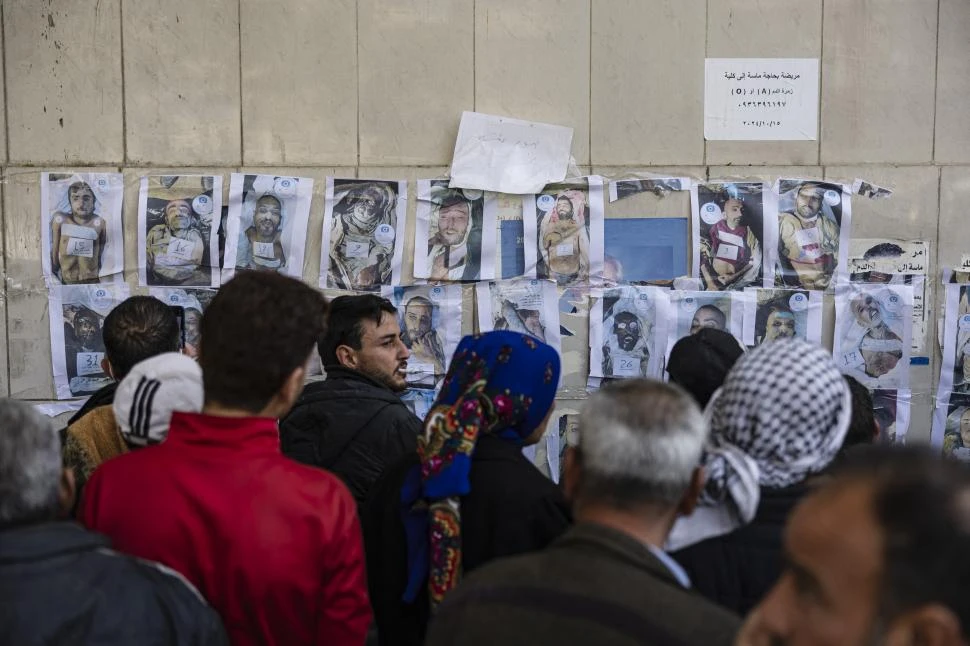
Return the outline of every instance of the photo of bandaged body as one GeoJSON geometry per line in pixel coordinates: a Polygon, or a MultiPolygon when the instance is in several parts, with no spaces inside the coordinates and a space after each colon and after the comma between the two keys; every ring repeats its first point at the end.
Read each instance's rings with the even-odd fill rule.
{"type": "Polygon", "coordinates": [[[157,287],[151,287],[148,294],[171,306],[182,307],[184,312],[184,317],[182,333],[183,341],[182,349],[183,353],[197,360],[200,347],[201,337],[201,320],[203,314],[217,292],[215,289],[188,289],[157,287]]]}
{"type": "Polygon", "coordinates": [[[128,288],[125,283],[114,285],[93,285],[53,286],[49,292],[50,329],[53,373],[57,399],[64,399],[91,394],[113,381],[106,371],[103,331],[105,317],[114,307],[128,296],[128,288]]]}
{"type": "Polygon", "coordinates": [[[761,182],[712,182],[693,185],[691,197],[694,238],[694,256],[698,273],[705,290],[743,290],[748,286],[763,286],[764,215],[767,186],[761,182]]]}
{"type": "Polygon", "coordinates": [[[432,286],[398,287],[384,290],[384,296],[391,300],[398,312],[402,341],[410,351],[406,377],[409,385],[434,386],[445,376],[450,358],[456,349],[461,337],[462,298],[460,285],[436,285],[432,286]]]}
{"type": "Polygon", "coordinates": [[[839,288],[836,294],[836,318],[833,354],[842,371],[870,388],[894,389],[907,388],[908,384],[912,320],[912,286],[848,284],[839,288]]]}
{"type": "Polygon", "coordinates": [[[845,272],[845,253],[850,229],[851,199],[840,184],[812,180],[778,179],[776,186],[778,216],[776,222],[777,243],[774,252],[775,286],[825,291],[831,286],[836,273],[845,272]]]}
{"type": "Polygon", "coordinates": [[[939,404],[934,421],[934,439],[939,435],[939,441],[932,442],[936,446],[941,446],[943,455],[964,462],[970,462],[970,395],[963,393],[953,393],[948,396],[945,402],[939,404]]]}
{"type": "Polygon", "coordinates": [[[139,197],[138,223],[139,245],[139,285],[218,287],[220,281],[218,235],[222,205],[222,176],[187,175],[183,176],[151,176],[141,178],[139,197]]]}
{"type": "Polygon", "coordinates": [[[732,335],[741,343],[743,323],[743,303],[741,294],[734,292],[726,292],[690,291],[674,290],[669,292],[668,322],[667,327],[668,332],[667,355],[677,341],[704,328],[712,328],[727,332],[732,335]]]}
{"type": "Polygon", "coordinates": [[[803,290],[792,290],[761,288],[748,288],[744,293],[745,308],[744,313],[744,341],[746,346],[753,347],[770,341],[788,338],[800,338],[816,343],[821,343],[821,331],[822,293],[803,290]]]}
{"type": "Polygon", "coordinates": [[[448,187],[448,180],[419,180],[415,245],[415,257],[414,276],[432,281],[471,281],[494,278],[495,232],[494,199],[487,199],[484,191],[469,189],[453,189],[448,187]]]}
{"type": "Polygon", "coordinates": [[[399,282],[406,208],[406,182],[356,179],[328,179],[321,257],[320,287],[368,291],[375,291],[399,282]]]}
{"type": "Polygon", "coordinates": [[[558,308],[559,297],[555,284],[547,280],[514,280],[512,281],[482,282],[476,285],[479,325],[480,331],[507,330],[530,335],[560,350],[561,342],[558,308]]]}
{"type": "Polygon", "coordinates": [[[119,280],[124,267],[122,225],[123,177],[116,173],[41,173],[41,224],[42,262],[44,274],[54,284],[89,284],[119,280]]]}
{"type": "Polygon", "coordinates": [[[580,183],[547,186],[540,194],[524,197],[525,238],[534,241],[527,251],[525,259],[527,271],[534,265],[536,278],[553,280],[562,287],[589,281],[591,276],[600,275],[603,259],[603,187],[601,178],[593,176],[580,183]]]}
{"type": "Polygon", "coordinates": [[[667,292],[655,287],[625,286],[603,290],[600,298],[592,305],[590,313],[590,378],[614,379],[619,378],[653,377],[658,378],[662,376],[663,356],[667,341],[666,329],[667,315],[667,292]]]}
{"type": "Polygon", "coordinates": [[[231,174],[229,194],[229,208],[224,278],[228,279],[234,271],[242,269],[272,271],[302,279],[305,244],[313,183],[313,179],[280,176],[231,174]]]}

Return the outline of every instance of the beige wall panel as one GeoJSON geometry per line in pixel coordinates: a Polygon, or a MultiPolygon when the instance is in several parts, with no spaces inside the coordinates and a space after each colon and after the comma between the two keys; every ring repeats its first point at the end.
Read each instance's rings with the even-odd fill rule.
{"type": "Polygon", "coordinates": [[[9,0],[3,3],[9,154],[12,163],[120,163],[124,156],[123,139],[120,0],[53,0],[41,3],[34,0],[9,0]]]}
{"type": "Polygon", "coordinates": [[[939,276],[935,260],[937,241],[937,215],[939,211],[939,169],[934,167],[906,167],[864,166],[860,167],[826,167],[826,179],[849,182],[858,177],[895,190],[891,198],[876,200],[855,196],[852,203],[852,238],[890,238],[928,240],[930,251],[925,305],[930,322],[927,328],[926,346],[930,359],[930,366],[911,366],[910,381],[913,393],[911,425],[908,438],[915,442],[928,442],[930,426],[939,372],[939,357],[936,326],[939,276]]]}
{"type": "Polygon", "coordinates": [[[475,109],[480,112],[572,127],[574,131],[572,153],[578,164],[588,164],[590,156],[590,0],[492,0],[475,4],[475,109]]]}
{"type": "Polygon", "coordinates": [[[267,2],[263,0],[243,0],[241,4],[241,41],[243,152],[245,164],[352,165],[357,164],[357,78],[356,3],[352,0],[332,0],[328,2],[267,2]]]}
{"type": "Polygon", "coordinates": [[[473,0],[362,0],[359,5],[360,97],[360,165],[366,166],[450,164],[462,110],[474,110],[474,78],[475,15],[473,0]]]}
{"type": "Polygon", "coordinates": [[[781,177],[796,178],[819,179],[823,178],[823,168],[819,166],[732,166],[709,166],[708,171],[708,177],[713,180],[720,179],[759,179],[771,182],[781,177]]]}
{"type": "Polygon", "coordinates": [[[939,227],[939,244],[937,258],[939,267],[954,267],[960,263],[963,254],[970,254],[970,233],[967,222],[970,200],[970,166],[944,167],[941,173],[939,227]]]}
{"type": "Polygon", "coordinates": [[[705,52],[706,0],[598,0],[592,12],[591,155],[593,164],[675,164],[704,164],[703,114],[703,72],[705,52]]]}
{"type": "Polygon", "coordinates": [[[970,104],[970,3],[966,0],[940,0],[937,84],[936,93],[935,160],[944,163],[970,163],[970,121],[967,117],[967,109],[970,104]]]}
{"type": "MultiPolygon", "coordinates": [[[[319,271],[323,221],[325,208],[326,182],[327,176],[342,178],[356,178],[356,167],[245,167],[242,171],[248,174],[269,174],[311,178],[314,180],[313,193],[306,237],[306,244],[304,255],[303,281],[316,288],[319,283],[319,271]]],[[[228,188],[228,173],[225,184],[228,188]]]]}
{"type": "Polygon", "coordinates": [[[930,161],[932,157],[936,58],[937,0],[840,0],[825,3],[822,68],[821,130],[821,163],[918,163],[930,161]]]}
{"type": "Polygon", "coordinates": [[[123,15],[127,161],[133,164],[162,164],[231,166],[240,164],[241,147],[240,124],[239,29],[238,0],[170,0],[162,4],[147,2],[126,2],[123,15]]]}
{"type": "MultiPolygon", "coordinates": [[[[711,2],[708,7],[707,58],[819,58],[821,54],[822,14],[822,0],[747,0],[743,2],[711,2]]],[[[814,164],[818,162],[819,141],[803,141],[760,142],[752,141],[706,141],[706,161],[710,164],[741,163],[750,164],[814,164]]]]}
{"type": "MultiPolygon", "coordinates": [[[[47,293],[41,263],[40,186],[41,168],[10,167],[5,170],[4,201],[4,237],[6,241],[7,303],[7,319],[9,344],[10,396],[23,399],[50,399],[55,396],[52,373],[47,293]]],[[[91,172],[117,172],[117,168],[104,167],[84,169],[91,172]]],[[[51,172],[59,169],[44,168],[51,172]]]]}

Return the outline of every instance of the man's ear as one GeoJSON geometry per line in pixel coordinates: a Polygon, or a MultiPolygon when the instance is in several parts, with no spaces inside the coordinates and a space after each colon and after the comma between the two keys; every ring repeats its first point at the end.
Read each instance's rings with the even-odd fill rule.
{"type": "Polygon", "coordinates": [[[61,518],[69,517],[74,506],[75,498],[77,493],[75,479],[73,469],[69,468],[63,468],[61,475],[58,493],[58,501],[61,518]]]}
{"type": "Polygon", "coordinates": [[[356,369],[358,366],[358,361],[357,352],[352,348],[346,345],[340,345],[336,348],[335,352],[338,363],[347,368],[356,369]]]}
{"type": "Polygon", "coordinates": [[[103,372],[108,375],[111,379],[115,380],[111,364],[107,357],[103,357],[100,363],[100,366],[103,372]]]}
{"type": "Polygon", "coordinates": [[[948,608],[940,604],[929,604],[910,611],[893,621],[887,632],[886,644],[905,644],[909,646],[961,646],[965,644],[959,618],[948,608]]]}
{"type": "Polygon", "coordinates": [[[579,491],[581,476],[581,455],[576,447],[571,445],[566,448],[563,458],[562,486],[564,497],[571,503],[575,503],[579,491]]]}
{"type": "Polygon", "coordinates": [[[704,488],[706,477],[703,467],[697,466],[693,471],[689,485],[677,508],[677,516],[688,516],[692,514],[698,504],[699,498],[704,488]]]}

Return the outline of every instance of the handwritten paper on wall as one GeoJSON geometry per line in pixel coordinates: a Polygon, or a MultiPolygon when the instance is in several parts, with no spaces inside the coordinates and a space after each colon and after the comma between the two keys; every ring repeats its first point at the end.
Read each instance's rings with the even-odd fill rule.
{"type": "Polygon", "coordinates": [[[750,59],[710,58],[705,60],[705,138],[709,140],[817,140],[819,91],[819,59],[750,59]]]}
{"type": "Polygon", "coordinates": [[[460,123],[450,175],[450,188],[478,189],[513,194],[537,193],[547,184],[563,181],[568,168],[573,128],[520,120],[464,111],[460,123]]]}

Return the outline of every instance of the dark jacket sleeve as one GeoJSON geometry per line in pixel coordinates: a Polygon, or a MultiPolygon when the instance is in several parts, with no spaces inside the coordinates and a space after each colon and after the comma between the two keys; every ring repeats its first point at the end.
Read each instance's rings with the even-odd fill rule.
{"type": "Polygon", "coordinates": [[[321,434],[317,426],[312,419],[307,419],[307,415],[297,414],[286,418],[281,422],[280,435],[282,452],[288,457],[304,464],[318,467],[322,466],[319,447],[321,434]]]}
{"type": "Polygon", "coordinates": [[[173,570],[151,562],[142,561],[137,564],[143,575],[154,583],[158,604],[165,609],[165,615],[169,621],[169,629],[175,638],[173,643],[186,646],[229,646],[229,641],[221,620],[217,613],[212,609],[194,586],[173,570]]]}

